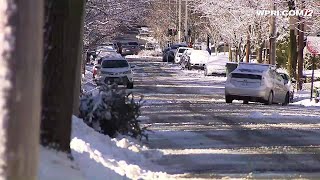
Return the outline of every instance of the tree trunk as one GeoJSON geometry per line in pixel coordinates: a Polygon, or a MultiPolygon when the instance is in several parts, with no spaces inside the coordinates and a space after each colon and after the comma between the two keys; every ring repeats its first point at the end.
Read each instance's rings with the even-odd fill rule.
{"type": "MultiPolygon", "coordinates": [[[[304,45],[304,29],[305,31],[304,23],[304,19],[301,17],[299,17],[300,22],[301,22],[299,26],[299,31],[298,48],[298,52],[297,56],[298,60],[298,76],[296,77],[298,84],[297,88],[300,90],[302,89],[302,83],[304,83],[300,80],[303,78],[303,69],[304,59],[303,55],[304,45]]],[[[305,1],[303,0],[302,2],[302,6],[303,10],[305,8],[304,5],[305,1]]]]}
{"type": "MultiPolygon", "coordinates": [[[[77,63],[76,67],[77,67],[75,76],[76,76],[75,84],[74,89],[74,97],[73,110],[73,114],[77,116],[79,115],[80,97],[81,82],[82,76],[82,71],[83,65],[85,69],[85,64],[84,62],[85,58],[84,58],[85,56],[83,52],[83,41],[84,23],[83,16],[81,17],[80,32],[80,40],[78,52],[78,56],[77,63]]],[[[82,14],[84,14],[84,7],[83,10],[82,14]]]]}
{"type": "MultiPolygon", "coordinates": [[[[296,73],[297,57],[297,46],[295,30],[295,18],[297,18],[292,16],[289,18],[290,28],[290,35],[288,49],[289,47],[288,64],[288,71],[290,76],[292,77],[296,77],[296,73]]],[[[291,1],[288,1],[289,10],[295,10],[295,4],[294,0],[289,0],[291,1]]]]}
{"type": "Polygon", "coordinates": [[[256,26],[256,27],[258,30],[258,46],[256,51],[257,55],[257,62],[259,63],[263,63],[263,53],[264,41],[262,40],[262,36],[261,32],[262,30],[261,25],[257,23],[256,26]]]}
{"type": "Polygon", "coordinates": [[[239,51],[237,46],[236,48],[235,46],[235,62],[239,62],[238,59],[238,51],[239,51]]]}
{"type": "Polygon", "coordinates": [[[232,51],[231,44],[229,44],[229,61],[232,62],[233,60],[232,55],[232,51]]]}
{"type": "MultiPolygon", "coordinates": [[[[275,65],[276,61],[276,18],[275,16],[271,16],[270,19],[270,50],[269,63],[273,65],[275,65]]],[[[272,2],[272,10],[276,10],[275,2],[272,2]]]]}
{"type": "Polygon", "coordinates": [[[47,50],[47,58],[44,63],[43,96],[43,102],[41,131],[41,143],[46,146],[52,146],[60,151],[70,152],[71,121],[73,109],[74,97],[74,91],[75,87],[77,66],[79,59],[79,49],[81,41],[81,34],[84,3],[84,0],[48,0],[45,2],[51,4],[51,9],[48,20],[51,30],[49,34],[48,43],[52,49],[47,50]]]}
{"type": "Polygon", "coordinates": [[[259,42],[259,46],[257,52],[257,59],[258,63],[263,63],[263,52],[264,42],[261,42],[260,44],[259,42]]]}
{"type": "MultiPolygon", "coordinates": [[[[1,115],[1,127],[7,127],[6,135],[1,134],[2,137],[7,137],[6,143],[7,145],[6,154],[6,179],[23,180],[28,179],[37,179],[38,173],[39,142],[40,126],[41,100],[42,57],[43,35],[42,36],[43,18],[43,4],[41,0],[36,0],[32,2],[19,0],[12,1],[4,0],[5,4],[11,2],[15,3],[15,11],[10,21],[11,29],[14,30],[10,36],[9,31],[5,31],[6,16],[5,18],[0,7],[0,14],[1,18],[0,25],[0,42],[5,45],[9,46],[12,42],[12,51],[4,52],[6,49],[0,48],[0,55],[7,54],[1,58],[1,71],[0,75],[1,83],[1,96],[6,95],[6,100],[1,101],[1,105],[3,109],[1,115]],[[6,66],[9,66],[10,76],[6,70],[6,66]],[[8,112],[5,112],[5,107],[9,107],[8,112]],[[11,80],[11,88],[8,87],[9,84],[11,80]],[[3,39],[1,37],[8,37],[3,39]]],[[[2,146],[1,151],[6,147],[2,146]]]]}
{"type": "Polygon", "coordinates": [[[246,63],[249,63],[250,59],[250,46],[251,48],[250,36],[251,26],[249,26],[247,34],[247,38],[246,49],[246,63]]]}

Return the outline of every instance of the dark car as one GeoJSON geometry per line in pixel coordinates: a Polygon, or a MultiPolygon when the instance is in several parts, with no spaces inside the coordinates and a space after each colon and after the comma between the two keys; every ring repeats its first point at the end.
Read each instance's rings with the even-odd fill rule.
{"type": "Polygon", "coordinates": [[[164,49],[163,52],[163,62],[174,62],[175,54],[178,48],[181,47],[188,47],[188,45],[186,44],[172,44],[171,46],[164,49]]]}
{"type": "Polygon", "coordinates": [[[141,51],[140,46],[138,42],[124,42],[126,43],[121,43],[121,55],[125,56],[126,55],[137,55],[140,51],[140,49],[141,51]]]}

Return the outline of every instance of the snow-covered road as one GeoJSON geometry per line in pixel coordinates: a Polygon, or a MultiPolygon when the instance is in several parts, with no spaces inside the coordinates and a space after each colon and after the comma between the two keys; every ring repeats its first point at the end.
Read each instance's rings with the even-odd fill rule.
{"type": "Polygon", "coordinates": [[[226,176],[231,177],[319,177],[320,167],[320,128],[319,107],[286,106],[276,105],[268,106],[253,103],[246,105],[236,101],[232,104],[224,104],[224,77],[205,77],[202,72],[197,70],[190,71],[180,70],[179,66],[163,63],[158,59],[128,59],[132,63],[139,66],[135,71],[135,94],[142,94],[146,102],[142,110],[142,115],[141,119],[143,123],[152,125],[150,129],[154,131],[146,145],[150,148],[159,149],[165,154],[162,158],[155,161],[158,165],[162,165],[168,174],[184,174],[184,178],[218,178],[226,176]]]}

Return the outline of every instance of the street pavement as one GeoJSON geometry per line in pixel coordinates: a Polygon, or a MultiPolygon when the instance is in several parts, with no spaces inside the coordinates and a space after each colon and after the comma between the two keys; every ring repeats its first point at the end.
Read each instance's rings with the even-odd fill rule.
{"type": "Polygon", "coordinates": [[[144,143],[150,148],[161,150],[165,154],[154,162],[164,167],[164,171],[170,174],[181,174],[181,178],[199,178],[210,179],[226,177],[237,178],[258,178],[262,179],[277,178],[320,178],[320,139],[319,108],[313,107],[272,105],[268,106],[257,103],[243,104],[239,101],[229,104],[224,103],[224,77],[205,77],[201,70],[181,70],[178,65],[164,63],[158,58],[133,58],[127,60],[138,67],[134,70],[135,86],[133,92],[136,96],[140,95],[144,97],[145,103],[142,109],[141,121],[143,125],[150,125],[149,141],[144,143]]]}

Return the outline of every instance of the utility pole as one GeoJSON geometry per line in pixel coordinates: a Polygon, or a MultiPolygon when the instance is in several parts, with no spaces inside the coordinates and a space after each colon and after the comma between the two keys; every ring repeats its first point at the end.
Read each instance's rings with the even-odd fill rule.
{"type": "Polygon", "coordinates": [[[185,0],[185,29],[184,27],[185,31],[185,40],[187,44],[188,42],[188,0],[185,0]]]}
{"type": "MultiPolygon", "coordinates": [[[[298,84],[297,89],[300,90],[302,89],[302,84],[301,80],[303,77],[303,66],[304,60],[303,56],[304,44],[304,19],[301,15],[299,18],[300,21],[299,26],[298,46],[298,56],[297,54],[298,62],[298,73],[297,80],[298,84]]],[[[305,7],[305,2],[306,1],[302,0],[302,9],[306,8],[305,7]]]]}
{"type": "Polygon", "coordinates": [[[178,42],[181,43],[181,0],[179,0],[179,9],[178,16],[179,14],[178,25],[178,42]]]}
{"type": "MultiPolygon", "coordinates": [[[[275,65],[276,61],[276,25],[275,27],[276,21],[276,17],[273,15],[271,15],[270,22],[270,49],[269,64],[275,65]]],[[[272,8],[272,10],[276,11],[276,8],[274,0],[272,0],[271,4],[272,8]]]]}

